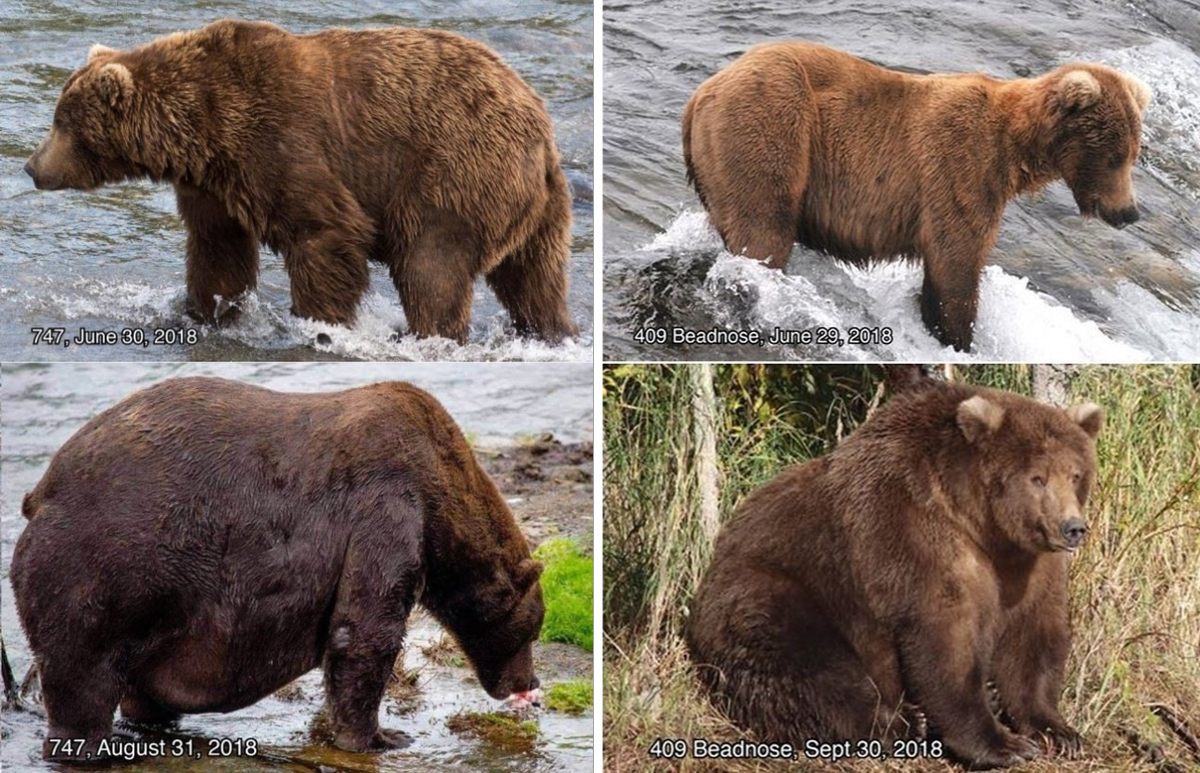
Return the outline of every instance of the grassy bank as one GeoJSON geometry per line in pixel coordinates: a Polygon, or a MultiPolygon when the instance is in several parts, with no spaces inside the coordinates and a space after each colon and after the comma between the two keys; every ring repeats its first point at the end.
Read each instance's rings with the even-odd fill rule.
{"type": "MultiPolygon", "coordinates": [[[[1163,717],[1176,716],[1200,734],[1200,395],[1189,367],[1087,367],[1076,373],[1069,387],[1074,401],[1095,401],[1106,408],[1108,422],[1098,442],[1099,477],[1089,509],[1090,536],[1074,563],[1071,580],[1074,639],[1061,707],[1065,716],[1085,737],[1085,758],[1071,763],[1057,759],[1024,765],[1026,771],[1180,771],[1200,769],[1200,762],[1163,717]]],[[[696,685],[679,633],[687,604],[709,559],[711,538],[697,514],[704,506],[695,473],[705,453],[692,411],[694,383],[684,367],[623,365],[604,369],[605,764],[606,770],[711,769],[711,762],[653,760],[647,752],[657,738],[734,740],[744,736],[711,707],[696,685]]],[[[789,464],[823,453],[858,425],[883,396],[877,371],[856,366],[766,368],[734,365],[715,367],[720,515],[726,518],[739,498],[789,464]]],[[[956,379],[1029,393],[1029,368],[1018,366],[974,366],[956,370],[956,379]]],[[[947,762],[921,761],[903,765],[874,763],[810,766],[820,770],[950,770],[947,762]]],[[[770,765],[724,763],[723,769],[770,769],[770,765]]]]}

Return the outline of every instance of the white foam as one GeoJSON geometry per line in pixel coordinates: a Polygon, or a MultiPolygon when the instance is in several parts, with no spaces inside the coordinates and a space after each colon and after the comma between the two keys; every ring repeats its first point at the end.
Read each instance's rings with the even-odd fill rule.
{"type": "MultiPolygon", "coordinates": [[[[1053,298],[1030,288],[1027,279],[1012,276],[993,265],[983,271],[973,350],[968,355],[941,344],[924,329],[918,302],[923,275],[921,266],[897,262],[861,269],[821,256],[807,254],[790,268],[795,275],[773,270],[760,263],[720,250],[701,291],[717,322],[731,329],[760,329],[767,336],[774,328],[809,329],[816,327],[890,327],[895,338],[894,343],[829,351],[830,358],[853,360],[881,358],[891,360],[1077,362],[1122,362],[1150,360],[1150,354],[1110,336],[1094,321],[1080,318],[1053,298]]],[[[703,213],[685,212],[647,247],[654,248],[719,249],[720,240],[703,213]]],[[[764,351],[764,357],[789,356],[789,350],[764,351]]]]}
{"type": "MultiPolygon", "coordinates": [[[[592,361],[592,339],[587,334],[552,347],[540,341],[521,338],[506,330],[507,316],[502,310],[486,320],[482,338],[476,322],[466,346],[444,338],[419,339],[411,334],[396,338],[394,331],[406,327],[400,304],[371,291],[363,298],[354,327],[349,328],[293,317],[285,305],[263,301],[255,291],[240,302],[241,314],[235,324],[216,330],[207,326],[198,326],[203,336],[221,336],[255,348],[270,349],[306,347],[352,359],[417,361],[438,360],[463,361],[592,361]],[[317,343],[318,334],[328,335],[328,343],[317,343]]],[[[109,328],[125,324],[162,327],[171,324],[196,325],[182,316],[185,293],[181,288],[169,289],[136,282],[109,282],[92,279],[78,279],[71,283],[71,292],[53,292],[39,299],[27,293],[26,307],[44,316],[51,305],[54,318],[69,319],[92,317],[115,322],[109,328]]]]}

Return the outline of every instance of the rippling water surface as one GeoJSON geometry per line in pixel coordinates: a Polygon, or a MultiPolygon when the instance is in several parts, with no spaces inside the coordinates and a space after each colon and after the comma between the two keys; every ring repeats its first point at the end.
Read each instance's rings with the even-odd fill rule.
{"type": "Polygon", "coordinates": [[[1042,0],[1014,4],[996,0],[839,0],[731,2],[665,0],[653,3],[607,2],[604,6],[604,272],[606,359],[817,359],[1067,361],[1185,360],[1200,358],[1200,9],[1195,0],[1042,0]],[[860,271],[798,246],[785,272],[776,272],[725,252],[684,176],[679,119],[685,102],[702,81],[757,42],[791,39],[818,41],[890,66],[926,71],[978,71],[1005,78],[1040,74],[1072,59],[1105,63],[1141,77],[1155,92],[1143,126],[1144,154],[1133,176],[1143,220],[1122,232],[1096,220],[1082,221],[1067,186],[1060,182],[1010,204],[983,279],[974,350],[967,356],[940,345],[922,326],[917,299],[922,280],[921,267],[895,263],[860,271]],[[851,346],[661,345],[644,330],[757,330],[867,327],[892,329],[893,343],[851,346]]]}
{"type": "Polygon", "coordinates": [[[593,226],[591,188],[593,157],[593,12],[591,0],[466,0],[446,2],[397,1],[197,2],[6,2],[0,3],[0,261],[0,354],[5,360],[110,359],[224,360],[309,359],[591,360],[593,304],[593,226]],[[406,328],[399,300],[384,267],[372,265],[372,282],[352,331],[291,318],[288,282],[280,258],[264,251],[258,288],[240,322],[226,329],[199,328],[199,341],[192,345],[89,347],[33,345],[31,327],[64,327],[73,335],[81,327],[114,331],[194,325],[184,317],[184,234],[170,186],[143,181],[107,186],[93,192],[39,192],[21,168],[48,129],[65,78],[84,63],[90,46],[132,47],[177,30],[192,29],[224,17],[270,21],[298,34],[338,26],[357,28],[388,25],[436,27],[479,39],[494,47],[547,101],[565,168],[578,189],[574,217],[569,310],[581,331],[580,338],[557,348],[516,338],[508,328],[508,317],[482,280],[477,283],[469,343],[461,347],[444,340],[392,339],[393,330],[406,328]],[[329,334],[330,343],[315,343],[321,333],[329,334]]]}

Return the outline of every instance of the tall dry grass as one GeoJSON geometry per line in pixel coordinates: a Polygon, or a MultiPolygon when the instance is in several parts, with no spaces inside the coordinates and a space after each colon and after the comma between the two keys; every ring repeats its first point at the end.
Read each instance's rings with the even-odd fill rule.
{"type": "MultiPolygon", "coordinates": [[[[1025,771],[1200,771],[1200,762],[1162,716],[1178,717],[1200,735],[1200,384],[1189,366],[1084,367],[1072,381],[1072,396],[1104,405],[1108,423],[1098,442],[1099,479],[1090,508],[1092,532],[1072,571],[1072,613],[1075,635],[1061,707],[1066,718],[1085,735],[1085,759],[1072,762],[1049,760],[1024,765],[1025,771]]],[[[711,762],[653,760],[647,753],[656,738],[733,740],[744,735],[714,710],[697,687],[680,636],[686,606],[710,557],[710,545],[696,521],[697,492],[692,473],[696,451],[685,366],[625,366],[605,369],[604,421],[605,769],[612,771],[713,769],[711,762]]],[[[719,422],[722,513],[727,516],[738,499],[784,466],[823,452],[862,420],[868,400],[847,400],[848,388],[871,389],[854,375],[839,389],[806,395],[798,412],[746,410],[735,378],[723,371],[719,422]],[[794,420],[806,411],[821,419],[813,423],[794,420]]],[[[1028,393],[1029,369],[1021,366],[975,366],[957,370],[958,379],[1028,393]]],[[[877,763],[807,766],[823,770],[950,770],[948,762],[924,761],[902,765],[877,763]]],[[[725,764],[727,770],[796,769],[794,765],[725,764]]]]}

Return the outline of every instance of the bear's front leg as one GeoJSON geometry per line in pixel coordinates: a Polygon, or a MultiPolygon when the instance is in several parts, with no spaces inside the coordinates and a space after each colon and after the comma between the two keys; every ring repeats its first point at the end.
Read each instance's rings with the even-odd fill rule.
{"type": "Polygon", "coordinates": [[[939,259],[931,257],[925,260],[924,281],[920,299],[922,319],[926,327],[942,344],[951,346],[958,351],[969,351],[973,340],[973,328],[977,312],[979,275],[972,266],[957,265],[950,259],[939,259]]]}
{"type": "Polygon", "coordinates": [[[402,732],[380,729],[377,717],[383,694],[404,641],[407,618],[414,604],[423,571],[418,531],[421,523],[398,496],[392,503],[402,509],[390,514],[375,507],[364,507],[356,535],[348,546],[330,624],[325,655],[325,682],[336,747],[354,752],[382,751],[406,746],[411,740],[402,732]],[[381,555],[381,545],[388,546],[389,553],[381,555]]]}
{"type": "Polygon", "coordinates": [[[938,732],[951,752],[970,767],[980,769],[1011,766],[1040,755],[1038,746],[1029,739],[1013,733],[998,722],[989,707],[984,675],[988,652],[983,651],[988,638],[984,633],[986,613],[965,603],[917,611],[920,617],[909,622],[900,633],[899,640],[906,698],[923,707],[931,728],[938,732]]]}
{"type": "Polygon", "coordinates": [[[186,255],[187,314],[200,322],[217,324],[233,322],[239,313],[235,303],[247,292],[256,286],[258,270],[258,245],[255,237],[232,216],[215,196],[197,188],[180,184],[176,186],[177,207],[187,230],[186,255]],[[217,297],[223,302],[218,309],[217,297]]]}
{"type": "Polygon", "coordinates": [[[1068,614],[1067,561],[1060,555],[1040,558],[1037,573],[1029,580],[1027,597],[1010,613],[995,652],[992,671],[1004,714],[1016,732],[1029,737],[1059,754],[1073,758],[1081,752],[1081,735],[1065,721],[1058,708],[1063,686],[1070,645],[1070,627],[1068,614]]]}

